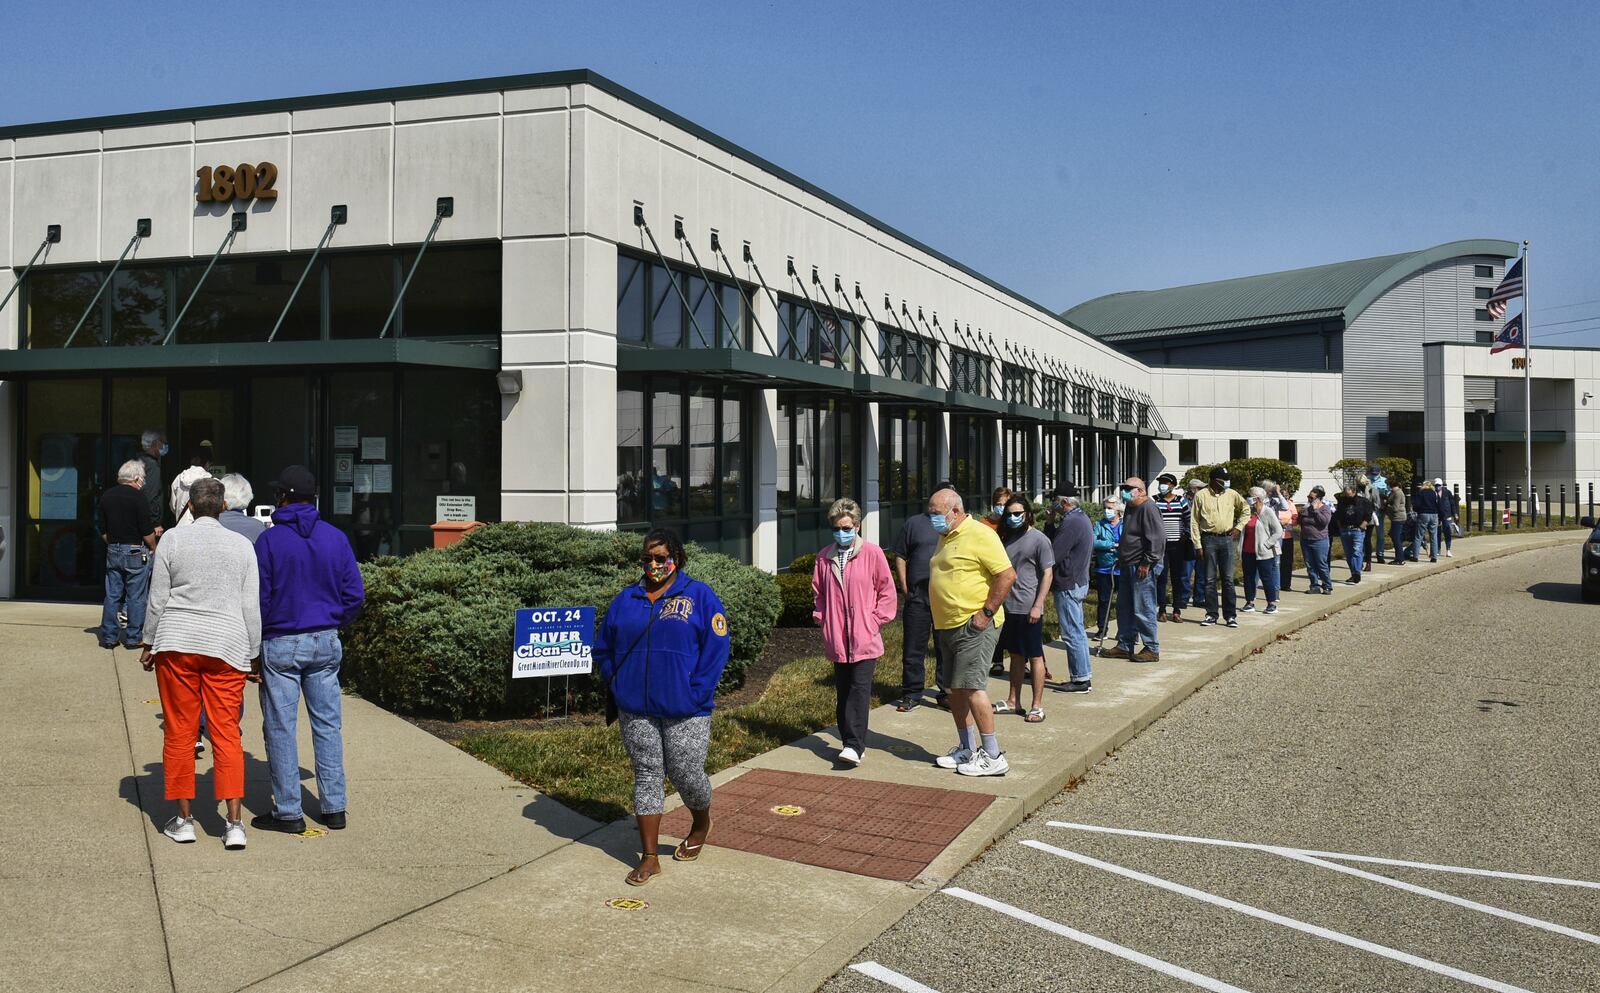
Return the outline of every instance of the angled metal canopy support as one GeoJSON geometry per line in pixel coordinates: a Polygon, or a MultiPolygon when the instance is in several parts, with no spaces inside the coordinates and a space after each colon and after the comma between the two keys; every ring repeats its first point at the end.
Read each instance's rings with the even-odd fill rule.
{"type": "MultiPolygon", "coordinates": [[[[820,279],[817,268],[813,265],[812,272],[812,284],[818,287],[824,298],[826,305],[837,314],[842,310],[835,305],[833,300],[826,287],[820,279]]],[[[862,367],[859,343],[851,338],[850,343],[855,366],[859,371],[862,367]]],[[[852,318],[859,320],[859,316],[851,309],[846,308],[841,311],[850,314],[852,318]]],[[[881,363],[881,356],[878,357],[881,363]]],[[[841,298],[843,297],[841,288],[841,298]]]]}
{"type": "MultiPolygon", "coordinates": [[[[722,304],[716,284],[712,282],[700,262],[691,241],[687,239],[681,217],[674,217],[674,235],[676,240],[687,249],[702,280],[707,287],[706,292],[711,293],[714,306],[724,325],[729,328],[734,341],[733,348],[745,348],[744,343],[740,340],[737,326],[729,317],[722,304]]],[[[686,307],[691,318],[693,321],[693,307],[686,307]]],[[[719,340],[714,347],[723,347],[719,340]]]]}
{"type": "Polygon", "coordinates": [[[446,196],[437,198],[435,218],[426,237],[419,247],[418,253],[403,282],[378,337],[379,340],[385,339],[402,305],[406,293],[427,249],[436,236],[444,219],[453,216],[453,197],[446,196]]]}
{"type": "MultiPolygon", "coordinates": [[[[907,329],[895,312],[889,296],[885,293],[884,304],[885,310],[893,321],[896,328],[903,334],[926,342],[933,350],[932,361],[934,386],[939,386],[939,341],[933,337],[923,335],[920,330],[907,329]]],[[[943,389],[951,390],[949,375],[946,371],[943,389]]],[[[861,298],[864,306],[870,307],[865,299],[861,298]]],[[[905,306],[902,302],[902,312],[905,312],[905,306]]],[[[905,316],[910,319],[908,311],[905,316]]],[[[873,321],[877,323],[875,316],[873,321]]]]}
{"type": "Polygon", "coordinates": [[[161,342],[162,347],[168,345],[174,338],[183,318],[201,290],[220,257],[231,246],[239,232],[247,228],[247,214],[242,211],[237,211],[232,214],[228,231],[182,307],[179,311],[161,342]]]}
{"type": "MultiPolygon", "coordinates": [[[[787,269],[786,273],[791,279],[791,283],[799,288],[802,297],[817,322],[817,327],[820,334],[827,326],[827,323],[818,310],[805,288],[805,284],[799,276],[792,256],[787,258],[787,269]]],[[[859,352],[855,355],[857,367],[859,364],[859,352]]]]}
{"type": "MultiPolygon", "coordinates": [[[[728,273],[736,282],[740,280],[725,252],[722,248],[718,231],[712,230],[710,238],[712,252],[719,257],[726,266],[728,273]]],[[[776,354],[776,348],[771,339],[767,334],[754,309],[751,308],[751,319],[763,341],[767,346],[769,354],[776,354]]],[[[693,255],[692,244],[690,250],[693,255]]],[[[696,256],[696,264],[699,264],[696,256]]]]}
{"type": "Polygon", "coordinates": [[[47,232],[44,239],[29,261],[15,279],[12,286],[0,300],[0,312],[3,312],[10,299],[18,290],[29,272],[47,250],[49,245],[59,243],[61,235],[60,225],[47,225],[47,232]]]}
{"type": "Polygon", "coordinates": [[[77,334],[97,304],[100,298],[113,279],[120,266],[137,243],[151,234],[151,220],[147,218],[137,219],[135,233],[119,256],[117,261],[97,290],[62,347],[70,347],[77,334]]]}
{"type": "Polygon", "coordinates": [[[320,253],[330,241],[337,227],[347,222],[347,205],[333,205],[330,211],[330,221],[300,277],[266,340],[270,342],[274,341],[309,274],[313,271],[320,253]]]}
{"type": "MultiPolygon", "coordinates": [[[[751,267],[774,309],[778,321],[781,327],[782,321],[781,308],[775,294],[765,280],[751,250],[749,242],[744,242],[742,250],[743,261],[751,267]]],[[[790,340],[783,351],[793,352],[793,334],[791,329],[790,340]]],[[[785,358],[791,357],[787,355],[780,355],[785,358]]],[[[774,355],[779,355],[775,348],[774,355]]]]}
{"type": "MultiPolygon", "coordinates": [[[[674,271],[661,251],[658,243],[645,218],[642,204],[636,203],[634,207],[634,222],[646,235],[658,260],[667,272],[676,293],[703,348],[712,347],[695,317],[693,308],[686,296],[679,281],[674,275],[674,271]]],[[[681,225],[675,225],[681,233],[681,225]]]]}
{"type": "MultiPolygon", "coordinates": [[[[854,299],[860,301],[867,312],[867,317],[872,323],[875,329],[881,330],[881,326],[872,312],[860,290],[859,282],[855,282],[854,287],[854,299]]],[[[869,350],[877,358],[880,370],[886,368],[884,351],[880,348],[872,347],[869,341],[869,350]]],[[[847,299],[840,277],[835,273],[834,280],[834,290],[841,300],[847,299]]],[[[831,296],[828,301],[831,308],[833,304],[831,296]]],[[[854,314],[854,308],[850,307],[850,312],[854,314]]]]}

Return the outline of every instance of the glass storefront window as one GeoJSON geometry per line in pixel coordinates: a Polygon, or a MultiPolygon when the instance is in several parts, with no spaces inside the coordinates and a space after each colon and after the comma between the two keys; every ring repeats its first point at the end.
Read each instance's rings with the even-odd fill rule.
{"type": "Polygon", "coordinates": [[[354,372],[329,375],[328,415],[333,436],[334,473],[330,487],[324,486],[324,494],[332,493],[331,505],[321,504],[322,517],[351,534],[355,549],[362,558],[394,552],[390,533],[396,522],[394,458],[397,454],[394,432],[394,374],[386,372],[354,372]],[[349,481],[342,479],[340,456],[348,458],[351,470],[349,481]]]}
{"type": "Polygon", "coordinates": [[[698,385],[691,388],[688,403],[688,515],[691,519],[717,513],[716,484],[716,423],[717,407],[714,386],[698,385]]]}
{"type": "Polygon", "coordinates": [[[668,270],[658,264],[649,267],[650,317],[650,339],[652,344],[658,347],[676,347],[682,342],[684,319],[682,303],[672,282],[672,277],[668,270]]]}
{"type": "Polygon", "coordinates": [[[165,335],[170,314],[176,311],[169,307],[169,269],[124,269],[117,272],[107,293],[111,297],[112,317],[109,345],[136,345],[159,344],[165,335]]]}
{"type": "Polygon", "coordinates": [[[643,344],[645,340],[645,297],[646,267],[642,262],[624,254],[618,254],[617,332],[619,341],[643,344]]]}
{"type": "Polygon", "coordinates": [[[647,502],[647,468],[645,460],[643,383],[640,377],[620,376],[619,381],[616,443],[618,452],[617,515],[619,525],[647,522],[650,518],[647,502]]]}
{"type": "Polygon", "coordinates": [[[652,401],[651,446],[651,468],[652,514],[656,516],[678,517],[683,515],[684,457],[683,445],[681,394],[675,390],[657,387],[652,401]]]}
{"type": "Polygon", "coordinates": [[[403,472],[401,524],[409,526],[430,525],[437,519],[437,496],[473,496],[477,521],[494,521],[500,518],[500,437],[497,429],[501,403],[492,378],[482,373],[457,370],[406,371],[402,377],[402,446],[397,465],[403,472]]]}
{"type": "MultiPolygon", "coordinates": [[[[97,270],[83,271],[35,271],[29,274],[23,290],[27,300],[27,346],[31,348],[59,348],[65,345],[74,328],[98,290],[104,274],[97,270]]],[[[103,325],[101,307],[97,304],[73,340],[73,347],[90,347],[102,344],[103,325]]]]}
{"type": "MultiPolygon", "coordinates": [[[[245,259],[236,261],[219,261],[201,284],[205,263],[190,263],[177,266],[177,299],[186,302],[197,285],[201,286],[174,337],[174,344],[264,342],[284,307],[302,268],[286,259],[245,259]]],[[[296,300],[290,318],[317,328],[321,303],[310,286],[296,300]]]]}
{"type": "MultiPolygon", "coordinates": [[[[457,336],[497,337],[501,327],[501,247],[497,244],[481,246],[432,245],[426,252],[406,292],[402,315],[404,336],[410,338],[457,336]]],[[[414,250],[401,255],[402,272],[409,271],[415,256],[414,250]]]]}
{"type": "Polygon", "coordinates": [[[722,491],[722,512],[728,514],[741,513],[748,505],[748,485],[746,475],[746,438],[744,430],[744,404],[741,398],[725,392],[722,406],[719,437],[721,445],[720,468],[722,491]]]}
{"type": "MultiPolygon", "coordinates": [[[[382,329],[394,301],[397,263],[391,253],[377,254],[356,254],[327,256],[326,263],[329,307],[328,312],[330,337],[337,339],[375,339],[382,329]]],[[[311,293],[315,288],[309,284],[302,294],[311,293]]]]}
{"type": "Polygon", "coordinates": [[[315,468],[317,464],[311,447],[313,418],[312,411],[313,381],[302,375],[257,378],[249,382],[250,404],[250,458],[237,464],[226,463],[228,470],[240,472],[251,484],[254,491],[252,506],[274,503],[275,496],[269,485],[283,468],[297,464],[315,468]]]}
{"type": "Polygon", "coordinates": [[[28,384],[25,412],[25,467],[22,540],[25,567],[21,577],[23,585],[46,594],[97,585],[101,576],[98,498],[105,484],[102,413],[102,379],[89,380],[41,381],[28,384]]]}

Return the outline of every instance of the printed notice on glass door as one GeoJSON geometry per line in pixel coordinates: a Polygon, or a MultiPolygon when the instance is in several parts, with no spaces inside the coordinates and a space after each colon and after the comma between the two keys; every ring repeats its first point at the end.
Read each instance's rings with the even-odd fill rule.
{"type": "Polygon", "coordinates": [[[339,425],[334,427],[334,439],[333,448],[338,449],[355,449],[359,443],[359,426],[347,425],[339,425]]]}
{"type": "Polygon", "coordinates": [[[347,516],[353,513],[352,487],[336,485],[334,489],[334,500],[333,513],[337,516],[342,515],[347,516]]]}
{"type": "Polygon", "coordinates": [[[383,461],[386,457],[386,436],[368,436],[361,439],[361,460],[366,461],[383,461]]]}

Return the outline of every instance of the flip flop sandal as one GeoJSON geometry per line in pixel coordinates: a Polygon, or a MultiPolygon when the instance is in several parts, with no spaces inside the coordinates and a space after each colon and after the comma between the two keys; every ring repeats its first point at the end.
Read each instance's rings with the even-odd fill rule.
{"type": "Polygon", "coordinates": [[[643,861],[648,856],[640,855],[641,865],[631,872],[625,877],[625,881],[628,885],[638,887],[646,885],[653,879],[655,875],[659,875],[659,861],[657,872],[642,878],[637,878],[635,874],[642,866],[643,861]]]}
{"type": "Polygon", "coordinates": [[[707,828],[706,834],[700,845],[689,846],[686,840],[680,842],[674,851],[672,856],[675,861],[684,862],[692,862],[699,858],[708,840],[711,829],[714,824],[714,820],[707,828]]]}
{"type": "Polygon", "coordinates": [[[997,715],[1016,713],[1017,709],[1010,706],[1008,702],[1003,701],[993,704],[993,712],[997,715]]]}
{"type": "Polygon", "coordinates": [[[1026,723],[1042,723],[1045,719],[1045,711],[1041,708],[1035,707],[1027,712],[1025,719],[1026,723]]]}

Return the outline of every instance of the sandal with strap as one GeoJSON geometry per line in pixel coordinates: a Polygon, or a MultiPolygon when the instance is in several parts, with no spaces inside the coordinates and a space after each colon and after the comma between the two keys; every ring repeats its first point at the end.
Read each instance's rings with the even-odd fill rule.
{"type": "Polygon", "coordinates": [[[674,851],[672,856],[675,861],[684,862],[691,862],[697,860],[706,844],[714,821],[707,825],[705,834],[700,844],[692,846],[688,844],[687,840],[681,841],[674,851]]]}
{"type": "Polygon", "coordinates": [[[1045,713],[1044,708],[1036,707],[1029,710],[1024,718],[1027,723],[1042,723],[1045,719],[1045,713]]]}
{"type": "Polygon", "coordinates": [[[993,712],[997,715],[1011,714],[1017,712],[1017,708],[1013,708],[1008,702],[1002,701],[993,704],[993,712]]]}
{"type": "Polygon", "coordinates": [[[637,887],[647,885],[655,876],[660,874],[659,857],[654,854],[641,853],[639,865],[625,877],[625,881],[628,885],[637,887]],[[645,868],[646,860],[656,859],[656,871],[646,875],[640,875],[641,871],[645,868]]]}

